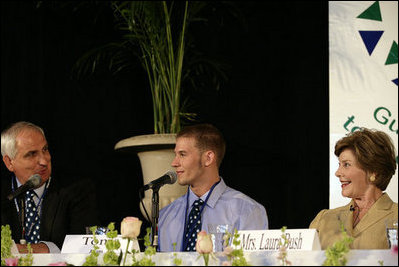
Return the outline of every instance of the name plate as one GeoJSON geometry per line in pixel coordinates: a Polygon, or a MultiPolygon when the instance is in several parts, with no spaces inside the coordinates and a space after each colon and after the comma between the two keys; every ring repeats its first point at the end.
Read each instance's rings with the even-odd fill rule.
{"type": "MultiPolygon", "coordinates": [[[[284,243],[284,240],[281,238],[282,234],[281,230],[245,230],[237,232],[240,236],[241,243],[240,244],[244,251],[274,251],[279,250],[280,247],[279,242],[284,243]]],[[[286,229],[285,231],[286,237],[288,241],[288,250],[299,250],[303,251],[310,250],[321,250],[321,248],[318,236],[316,229],[286,229]]]]}
{"type": "MultiPolygon", "coordinates": [[[[61,253],[78,253],[89,254],[93,248],[94,244],[93,235],[66,235],[62,246],[61,253]]],[[[105,245],[109,238],[105,235],[95,235],[99,242],[97,245],[100,249],[96,250],[100,253],[105,253],[106,249],[105,245]]],[[[116,253],[119,254],[121,249],[124,253],[126,248],[128,239],[123,238],[119,235],[115,239],[119,240],[121,245],[120,248],[116,253]]],[[[129,252],[133,249],[140,251],[140,248],[137,239],[130,241],[129,248],[129,252]]]]}

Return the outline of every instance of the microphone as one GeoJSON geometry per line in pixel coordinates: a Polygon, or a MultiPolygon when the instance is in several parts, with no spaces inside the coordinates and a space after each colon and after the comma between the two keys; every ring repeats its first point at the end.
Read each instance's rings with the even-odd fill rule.
{"type": "Polygon", "coordinates": [[[350,209],[350,211],[355,211],[355,209],[351,204],[350,209]]]}
{"type": "Polygon", "coordinates": [[[177,173],[173,171],[168,171],[168,172],[159,178],[152,181],[143,187],[143,191],[145,191],[149,189],[153,189],[155,187],[160,187],[166,184],[173,184],[176,182],[177,178],[177,173]]]}
{"type": "Polygon", "coordinates": [[[10,201],[11,200],[23,193],[24,193],[29,190],[36,187],[40,184],[42,179],[40,175],[39,174],[35,174],[31,176],[26,183],[19,187],[13,192],[8,195],[7,197],[10,201]]]}

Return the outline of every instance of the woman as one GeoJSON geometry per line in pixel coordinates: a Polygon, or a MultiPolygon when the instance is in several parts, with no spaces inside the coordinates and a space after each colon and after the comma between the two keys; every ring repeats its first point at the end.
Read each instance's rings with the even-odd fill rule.
{"type": "Polygon", "coordinates": [[[341,181],[342,195],[352,199],[350,203],[345,206],[330,210],[325,209],[321,211],[310,224],[310,228],[314,228],[318,230],[321,246],[323,250],[332,245],[337,241],[342,239],[342,225],[349,236],[353,237],[352,249],[385,249],[389,248],[386,231],[385,222],[389,219],[393,219],[398,220],[398,205],[391,200],[387,193],[384,192],[396,170],[395,149],[390,137],[383,132],[364,128],[349,134],[338,141],[335,146],[335,154],[338,158],[339,162],[339,166],[335,174],[341,181]]]}

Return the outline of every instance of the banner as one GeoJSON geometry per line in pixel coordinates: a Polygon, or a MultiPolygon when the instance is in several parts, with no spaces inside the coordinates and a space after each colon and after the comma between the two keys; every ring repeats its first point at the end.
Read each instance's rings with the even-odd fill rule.
{"type": "MultiPolygon", "coordinates": [[[[330,140],[330,209],[349,203],[350,199],[342,197],[339,179],[334,175],[339,163],[334,153],[334,147],[336,142],[350,132],[356,131],[359,127],[363,127],[381,130],[388,134],[392,139],[396,148],[396,153],[398,149],[398,1],[330,1],[329,6],[329,80],[330,140]]],[[[394,202],[398,202],[398,171],[397,169],[386,191],[394,202]]],[[[396,160],[398,163],[398,158],[396,154],[396,160]]]]}

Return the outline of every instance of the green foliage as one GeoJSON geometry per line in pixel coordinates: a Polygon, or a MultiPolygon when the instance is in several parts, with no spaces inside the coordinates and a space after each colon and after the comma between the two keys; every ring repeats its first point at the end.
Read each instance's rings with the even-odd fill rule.
{"type": "Polygon", "coordinates": [[[20,257],[18,260],[18,265],[21,266],[32,266],[33,262],[33,252],[30,244],[28,242],[27,246],[28,254],[27,252],[26,256],[20,257]]]}
{"type": "Polygon", "coordinates": [[[281,234],[281,238],[279,241],[279,254],[278,259],[281,260],[281,264],[282,266],[286,266],[291,265],[291,263],[287,258],[287,248],[289,244],[289,242],[285,233],[285,231],[287,227],[285,226],[284,225],[281,229],[282,235],[281,234]]]}
{"type": "Polygon", "coordinates": [[[141,52],[139,57],[143,66],[147,73],[150,85],[153,103],[154,121],[154,129],[155,133],[174,133],[180,130],[180,107],[182,71],[185,42],[184,43],[188,10],[188,2],[186,2],[183,18],[181,22],[181,28],[177,30],[178,43],[173,42],[175,37],[172,31],[171,19],[172,9],[173,5],[169,8],[164,0],[162,3],[151,1],[133,1],[131,2],[112,2],[114,13],[121,23],[119,29],[125,33],[124,38],[133,46],[138,45],[141,52]]]}
{"type": "Polygon", "coordinates": [[[10,258],[12,257],[11,250],[12,244],[12,240],[10,226],[8,225],[3,226],[2,224],[1,229],[1,264],[2,266],[5,265],[5,260],[6,258],[10,258]]]}
{"type": "MultiPolygon", "coordinates": [[[[11,251],[12,243],[13,245],[11,231],[9,224],[4,226],[2,224],[1,229],[1,264],[2,266],[6,265],[5,263],[5,259],[10,258],[17,258],[12,255],[11,251]]],[[[18,265],[21,266],[32,266],[33,262],[33,256],[32,254],[33,252],[30,244],[28,242],[27,247],[28,253],[24,256],[18,258],[18,265]]]]}
{"type": "Polygon", "coordinates": [[[148,227],[146,230],[146,234],[144,238],[144,244],[146,247],[143,257],[139,260],[136,259],[136,254],[140,251],[134,250],[132,252],[132,266],[155,266],[155,262],[153,261],[152,260],[152,256],[156,254],[156,250],[155,247],[151,246],[150,236],[151,232],[151,228],[148,227]]]}
{"type": "Polygon", "coordinates": [[[84,264],[83,262],[83,266],[97,266],[98,264],[98,258],[99,254],[97,250],[99,249],[98,242],[99,244],[99,240],[96,238],[96,234],[97,226],[93,226],[89,228],[93,235],[93,241],[94,245],[93,248],[90,253],[86,258],[84,264]]]}
{"type": "Polygon", "coordinates": [[[186,112],[188,99],[183,97],[183,80],[194,89],[198,89],[198,83],[203,88],[220,88],[220,80],[227,80],[223,65],[201,54],[193,43],[193,39],[189,38],[188,31],[189,25],[193,22],[206,22],[207,20],[200,15],[202,10],[208,5],[214,14],[215,4],[211,5],[212,2],[192,1],[109,1],[114,16],[115,26],[121,35],[120,39],[93,49],[84,54],[75,64],[74,71],[78,77],[88,73],[93,73],[101,66],[106,66],[114,74],[126,70],[139,61],[146,72],[152,97],[154,125],[154,133],[175,133],[180,130],[182,121],[193,121],[196,117],[195,113],[186,112]],[[210,84],[203,81],[211,81],[210,84]]]}
{"type": "Polygon", "coordinates": [[[182,259],[178,258],[176,251],[175,253],[176,249],[176,245],[177,245],[175,241],[172,245],[173,245],[173,252],[174,250],[173,257],[173,261],[174,265],[178,266],[182,265],[182,259]]]}
{"type": "Polygon", "coordinates": [[[341,224],[341,230],[343,237],[340,241],[335,242],[332,246],[328,247],[325,252],[326,258],[327,259],[323,262],[323,266],[345,266],[347,262],[346,254],[350,251],[350,245],[353,241],[353,238],[348,235],[345,230],[343,224],[341,224]]]}
{"type": "MultiPolygon", "coordinates": [[[[239,234],[237,229],[234,229],[233,240],[232,239],[233,248],[234,248],[232,252],[228,255],[227,256],[228,260],[231,261],[232,266],[250,266],[250,265],[247,261],[244,255],[242,247],[240,245],[241,243],[239,234]]],[[[228,239],[231,234],[228,233],[228,239]]]]}
{"type": "Polygon", "coordinates": [[[173,256],[174,256],[173,260],[173,264],[177,266],[181,266],[182,264],[182,259],[177,257],[177,253],[174,253],[173,256]]]}
{"type": "Polygon", "coordinates": [[[121,254],[119,255],[116,254],[115,250],[118,250],[120,247],[120,241],[114,238],[117,238],[118,234],[117,230],[115,230],[115,227],[113,222],[111,222],[108,226],[109,231],[106,233],[108,239],[105,245],[107,250],[104,254],[103,257],[103,261],[105,265],[119,265],[121,260],[121,254]]]}
{"type": "MultiPolygon", "coordinates": [[[[120,248],[120,244],[119,240],[115,239],[118,235],[118,233],[113,222],[111,222],[107,227],[109,231],[106,233],[108,239],[105,245],[107,251],[103,255],[103,261],[105,265],[119,265],[121,261],[122,257],[122,253],[119,255],[116,254],[115,250],[118,250],[120,248]]],[[[96,236],[97,225],[89,228],[93,235],[93,240],[94,246],[90,253],[86,258],[83,266],[98,266],[99,247],[98,245],[99,241],[96,236]]]]}

